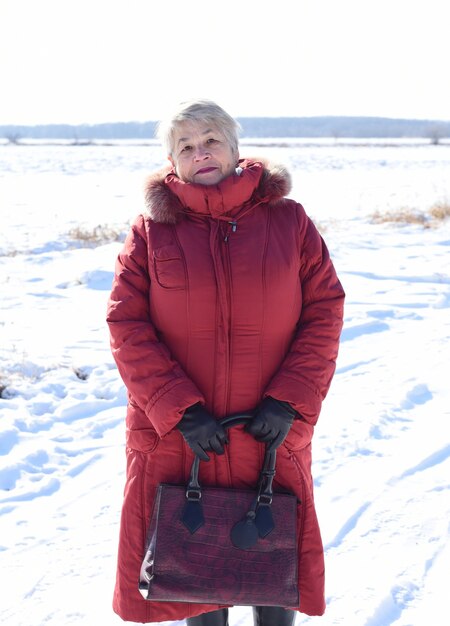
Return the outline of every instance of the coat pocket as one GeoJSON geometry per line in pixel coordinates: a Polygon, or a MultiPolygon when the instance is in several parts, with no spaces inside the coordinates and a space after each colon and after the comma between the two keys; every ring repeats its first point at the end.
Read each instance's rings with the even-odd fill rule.
{"type": "Polygon", "coordinates": [[[148,454],[153,452],[157,447],[159,442],[159,438],[156,432],[153,428],[141,428],[137,429],[127,429],[126,434],[126,447],[132,450],[148,454]]]}
{"type": "Polygon", "coordinates": [[[303,420],[296,419],[293,424],[284,442],[288,449],[294,451],[303,449],[311,443],[311,442],[315,427],[303,420]]]}
{"type": "Polygon", "coordinates": [[[184,261],[180,249],[175,245],[167,245],[154,250],[153,257],[154,272],[157,281],[160,286],[167,289],[185,289],[186,285],[186,271],[184,261]]]}

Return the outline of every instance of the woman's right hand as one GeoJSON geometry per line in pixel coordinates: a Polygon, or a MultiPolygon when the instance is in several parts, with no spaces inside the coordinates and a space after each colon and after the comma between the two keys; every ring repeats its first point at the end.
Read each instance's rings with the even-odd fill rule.
{"type": "Polygon", "coordinates": [[[228,440],[226,431],[215,418],[208,413],[200,403],[198,403],[186,409],[183,416],[177,426],[184,438],[186,442],[196,455],[203,461],[211,460],[205,451],[212,451],[218,454],[224,454],[224,444],[228,443],[228,440]]]}

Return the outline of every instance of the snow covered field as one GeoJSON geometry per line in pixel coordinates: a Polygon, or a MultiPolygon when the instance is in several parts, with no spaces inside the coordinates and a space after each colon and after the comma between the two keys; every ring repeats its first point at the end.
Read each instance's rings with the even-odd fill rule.
{"type": "MultiPolygon", "coordinates": [[[[293,197],[302,202],[322,230],[347,293],[346,318],[336,375],[316,430],[314,452],[316,499],[326,552],[328,609],[323,618],[298,617],[297,624],[320,626],[443,626],[450,623],[448,607],[450,492],[450,220],[428,224],[372,223],[371,214],[407,208],[425,212],[437,202],[450,204],[450,145],[299,145],[275,146],[266,141],[267,146],[242,145],[242,156],[260,155],[290,166],[293,176],[293,197]]],[[[111,610],[119,516],[124,477],[124,431],[125,393],[109,351],[105,308],[120,242],[111,241],[88,247],[82,238],[97,226],[123,233],[142,205],[142,188],[146,174],[164,163],[158,145],[110,146],[0,146],[0,310],[0,623],[5,626],[111,626],[123,623],[111,610]]],[[[235,607],[231,612],[231,626],[251,624],[250,609],[235,607]]]]}

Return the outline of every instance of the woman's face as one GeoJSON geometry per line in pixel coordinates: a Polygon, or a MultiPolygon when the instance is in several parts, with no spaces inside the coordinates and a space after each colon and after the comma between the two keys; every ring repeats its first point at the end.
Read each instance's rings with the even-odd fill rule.
{"type": "Polygon", "coordinates": [[[206,185],[215,185],[234,172],[239,156],[238,151],[232,148],[220,130],[215,126],[206,122],[196,122],[186,121],[178,124],[175,128],[172,155],[168,157],[174,167],[179,178],[183,181],[206,185]]]}

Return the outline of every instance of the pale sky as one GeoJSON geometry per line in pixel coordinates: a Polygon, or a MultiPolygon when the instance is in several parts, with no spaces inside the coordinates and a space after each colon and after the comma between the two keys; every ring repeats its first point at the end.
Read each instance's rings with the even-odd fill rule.
{"type": "Polygon", "coordinates": [[[216,101],[234,116],[286,116],[353,115],[450,120],[450,25],[448,0],[199,0],[0,0],[0,124],[79,123],[157,120],[179,101],[202,96],[216,101]]]}

